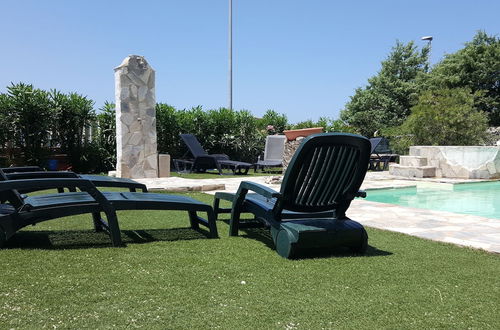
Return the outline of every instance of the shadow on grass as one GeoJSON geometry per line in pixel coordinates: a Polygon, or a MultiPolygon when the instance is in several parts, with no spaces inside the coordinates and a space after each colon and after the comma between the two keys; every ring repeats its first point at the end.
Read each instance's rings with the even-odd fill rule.
{"type": "MultiPolygon", "coordinates": [[[[103,232],[96,232],[92,230],[83,230],[75,231],[69,230],[67,231],[22,231],[18,232],[10,239],[6,243],[3,249],[45,249],[49,250],[68,249],[107,248],[112,247],[109,235],[103,232]]],[[[121,230],[121,234],[124,245],[133,244],[143,244],[153,242],[204,239],[210,239],[208,232],[201,230],[195,230],[191,228],[171,228],[168,229],[121,230]]]]}
{"type": "MultiPolygon", "coordinates": [[[[352,252],[349,248],[342,247],[328,248],[312,248],[299,251],[294,259],[326,258],[335,257],[375,257],[388,256],[394,254],[390,252],[378,249],[376,247],[369,245],[366,252],[362,254],[352,252]]],[[[265,228],[247,228],[245,229],[240,229],[245,233],[239,237],[257,240],[265,244],[269,249],[275,250],[275,248],[269,229],[265,228]]]]}

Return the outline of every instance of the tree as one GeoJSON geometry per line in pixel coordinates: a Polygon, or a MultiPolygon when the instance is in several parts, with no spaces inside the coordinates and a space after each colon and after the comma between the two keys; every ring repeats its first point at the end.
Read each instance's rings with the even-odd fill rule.
{"type": "Polygon", "coordinates": [[[500,38],[493,36],[489,36],[483,31],[479,31],[475,36],[471,42],[466,43],[464,48],[455,53],[446,55],[444,59],[434,67],[425,80],[428,88],[438,89],[445,88],[459,88],[463,87],[470,88],[473,92],[480,91],[484,91],[476,100],[478,108],[488,113],[490,125],[495,126],[500,126],[500,38]]]}
{"type": "Polygon", "coordinates": [[[477,93],[472,93],[470,89],[464,88],[429,90],[423,93],[419,98],[418,103],[411,109],[412,113],[401,127],[403,132],[412,136],[411,145],[476,145],[482,143],[485,137],[487,126],[487,115],[482,111],[476,108],[474,101],[477,93]]]}
{"type": "Polygon", "coordinates": [[[410,108],[416,102],[420,89],[417,77],[428,71],[428,61],[429,47],[424,47],[419,51],[412,41],[407,44],[397,41],[388,57],[381,64],[382,68],[377,75],[369,79],[366,87],[357,89],[341,113],[341,119],[353,126],[362,134],[366,136],[372,136],[377,131],[385,128],[402,124],[410,113],[410,108]]]}

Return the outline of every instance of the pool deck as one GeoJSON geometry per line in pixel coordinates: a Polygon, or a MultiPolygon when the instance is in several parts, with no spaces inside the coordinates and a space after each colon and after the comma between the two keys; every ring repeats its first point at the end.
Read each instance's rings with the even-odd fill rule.
{"type": "MultiPolygon", "coordinates": [[[[351,205],[347,213],[348,216],[364,225],[375,228],[397,232],[432,240],[481,249],[491,252],[500,253],[500,220],[448,212],[419,209],[356,199],[351,205]]],[[[244,180],[256,182],[279,191],[280,185],[268,183],[271,177],[263,176],[258,177],[222,178],[214,175],[215,179],[188,179],[176,177],[153,179],[141,179],[137,180],[147,185],[148,189],[152,190],[163,189],[180,192],[191,191],[202,191],[213,195],[216,191],[236,192],[240,182],[244,180]]],[[[409,187],[427,183],[452,184],[485,181],[483,180],[451,179],[411,179],[392,176],[387,171],[382,172],[368,172],[361,189],[373,189],[409,187]]]]}

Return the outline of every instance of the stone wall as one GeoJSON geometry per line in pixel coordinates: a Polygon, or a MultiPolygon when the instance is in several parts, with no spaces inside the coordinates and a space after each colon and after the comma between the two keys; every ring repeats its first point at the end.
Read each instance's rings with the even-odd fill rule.
{"type": "Polygon", "coordinates": [[[117,157],[116,176],[126,178],[158,178],[158,165],[155,102],[155,73],[143,56],[129,55],[115,70],[116,125],[117,149],[117,157]]]}
{"type": "Polygon", "coordinates": [[[286,141],[285,144],[283,159],[283,172],[284,174],[293,156],[304,138],[305,137],[299,137],[295,140],[291,141],[286,141]]]}
{"type": "Polygon", "coordinates": [[[476,179],[493,179],[500,178],[500,147],[494,146],[411,146],[409,155],[423,157],[427,159],[427,165],[436,167],[436,177],[476,179]]]}

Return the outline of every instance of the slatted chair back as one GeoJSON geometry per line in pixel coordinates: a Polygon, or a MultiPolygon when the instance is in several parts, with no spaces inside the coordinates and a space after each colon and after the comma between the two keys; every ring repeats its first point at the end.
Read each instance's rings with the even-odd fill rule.
{"type": "Polygon", "coordinates": [[[382,137],[378,137],[376,138],[372,138],[370,139],[371,147],[371,154],[390,153],[391,153],[388,140],[382,137]]]}
{"type": "Polygon", "coordinates": [[[191,153],[196,159],[196,157],[205,156],[209,154],[204,150],[204,149],[195,136],[191,134],[180,134],[180,136],[183,141],[188,148],[191,153]]]}
{"type": "Polygon", "coordinates": [[[283,157],[285,145],[286,137],[285,135],[267,135],[266,140],[264,154],[264,161],[283,161],[283,157]]]}
{"type": "MultiPolygon", "coordinates": [[[[23,206],[24,205],[24,201],[22,197],[18,191],[16,190],[7,190],[9,191],[4,191],[0,192],[0,203],[5,203],[3,202],[7,201],[13,206],[17,209],[23,206]]],[[[7,181],[8,179],[5,174],[1,169],[0,172],[0,182],[3,181],[7,181]]]]}
{"type": "Polygon", "coordinates": [[[301,212],[319,212],[331,210],[340,218],[344,215],[351,202],[358,192],[367,171],[370,154],[370,141],[360,135],[339,133],[326,133],[308,136],[299,147],[290,162],[284,177],[281,189],[282,198],[275,208],[275,212],[279,213],[282,209],[301,212]]]}

